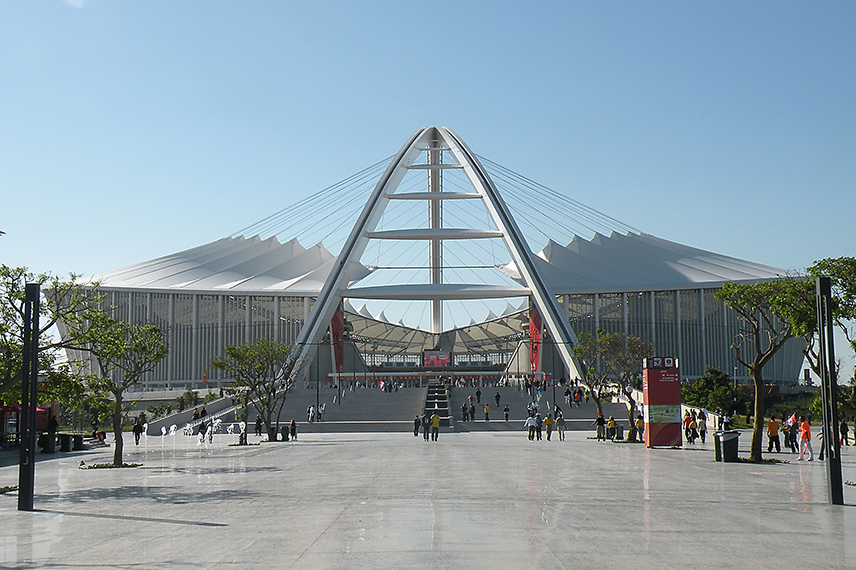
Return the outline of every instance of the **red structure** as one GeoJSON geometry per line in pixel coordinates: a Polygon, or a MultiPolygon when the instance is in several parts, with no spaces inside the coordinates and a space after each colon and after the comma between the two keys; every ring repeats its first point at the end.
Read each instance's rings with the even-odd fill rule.
{"type": "Polygon", "coordinates": [[[661,446],[667,447],[678,446],[682,445],[680,374],[677,358],[669,357],[655,357],[643,359],[643,396],[645,428],[644,433],[645,442],[647,447],[661,446]]]}

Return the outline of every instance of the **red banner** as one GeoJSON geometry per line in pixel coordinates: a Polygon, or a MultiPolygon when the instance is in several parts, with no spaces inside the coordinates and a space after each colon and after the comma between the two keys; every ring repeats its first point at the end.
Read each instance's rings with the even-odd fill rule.
{"type": "Polygon", "coordinates": [[[530,316],[529,330],[530,344],[530,372],[538,372],[540,369],[540,364],[539,357],[542,334],[542,320],[537,308],[534,304],[530,304],[529,314],[530,316]]]}
{"type": "Polygon", "coordinates": [[[337,309],[332,318],[330,327],[332,337],[336,371],[338,373],[342,373],[344,366],[344,314],[340,307],[337,309]]]}
{"type": "Polygon", "coordinates": [[[643,367],[643,397],[645,426],[644,431],[644,438],[647,447],[659,446],[670,447],[682,445],[680,373],[677,359],[669,357],[644,358],[643,367]]]}

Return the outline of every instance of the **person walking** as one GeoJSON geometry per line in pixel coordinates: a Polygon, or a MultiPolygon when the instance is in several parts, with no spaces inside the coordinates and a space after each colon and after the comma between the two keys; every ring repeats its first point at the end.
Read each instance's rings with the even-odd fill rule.
{"type": "Polygon", "coordinates": [[[430,418],[431,432],[431,438],[433,442],[438,440],[439,427],[440,423],[440,418],[436,411],[432,413],[430,418]]]}
{"type": "Polygon", "coordinates": [[[139,445],[140,439],[144,429],[141,423],[138,420],[134,425],[132,429],[134,435],[135,441],[135,445],[139,445]]]}
{"type": "Polygon", "coordinates": [[[470,421],[474,422],[475,420],[475,405],[471,403],[470,402],[469,409],[469,413],[470,421]]]}
{"type": "Polygon", "coordinates": [[[842,445],[845,446],[849,445],[848,424],[845,417],[840,424],[840,434],[842,445]]]}
{"type": "Polygon", "coordinates": [[[426,410],[422,417],[422,425],[424,441],[428,441],[429,439],[431,423],[431,419],[429,415],[426,410]]]}
{"type": "Polygon", "coordinates": [[[485,422],[489,422],[489,406],[486,402],[484,405],[485,422]]]}
{"type": "Polygon", "coordinates": [[[413,432],[414,437],[418,437],[420,428],[421,426],[421,420],[420,418],[417,414],[414,420],[414,434],[413,432]]]}
{"type": "Polygon", "coordinates": [[[540,414],[535,414],[535,423],[536,437],[537,441],[542,441],[542,433],[543,421],[540,414]]]}
{"type": "Polygon", "coordinates": [[[289,431],[291,439],[295,441],[297,440],[297,425],[294,419],[291,419],[289,426],[289,431]]]}
{"type": "MultiPolygon", "coordinates": [[[[644,442],[644,428],[645,426],[643,416],[642,414],[638,414],[635,424],[637,435],[638,440],[640,443],[644,442]]],[[[702,434],[702,442],[704,442],[704,437],[702,434]]]]}
{"type": "Polygon", "coordinates": [[[602,413],[600,413],[592,424],[592,425],[596,426],[596,437],[597,441],[606,440],[605,433],[606,422],[602,413]]]}
{"type": "Polygon", "coordinates": [[[479,403],[480,405],[480,399],[482,392],[481,394],[480,388],[477,388],[476,392],[475,393],[476,399],[476,403],[479,403]]]}
{"type": "Polygon", "coordinates": [[[810,425],[804,416],[801,416],[799,420],[800,424],[799,430],[800,434],[800,455],[797,459],[798,461],[803,459],[803,457],[807,452],[809,455],[808,461],[813,461],[813,452],[811,444],[811,434],[810,425]]]}
{"type": "Polygon", "coordinates": [[[552,415],[548,413],[547,417],[544,420],[544,425],[546,429],[546,437],[547,441],[551,441],[551,435],[553,430],[554,422],[552,415]]]}
{"type": "Polygon", "coordinates": [[[616,430],[616,424],[614,416],[610,416],[606,423],[607,432],[606,437],[613,441],[615,440],[616,430]]]}
{"type": "Polygon", "coordinates": [[[498,409],[500,404],[501,398],[501,394],[498,392],[497,392],[494,397],[496,404],[496,405],[498,409]]]}
{"type": "Polygon", "coordinates": [[[262,420],[261,415],[257,415],[256,421],[255,424],[255,435],[257,436],[261,436],[262,430],[262,420]]]}
{"type": "Polygon", "coordinates": [[[462,422],[468,422],[469,410],[468,406],[466,402],[464,402],[461,407],[462,415],[462,422]]]}
{"type": "Polygon", "coordinates": [[[556,423],[557,434],[560,442],[565,440],[565,429],[566,427],[565,420],[562,414],[559,414],[556,419],[555,423],[556,423]]]}
{"type": "Polygon", "coordinates": [[[700,410],[698,414],[697,420],[698,428],[698,433],[702,444],[705,443],[707,427],[706,429],[706,414],[700,410]]]}
{"type": "Polygon", "coordinates": [[[524,423],[524,427],[528,429],[528,441],[534,441],[535,437],[536,424],[535,417],[530,415],[527,418],[524,423]]]}
{"type": "Polygon", "coordinates": [[[504,416],[506,422],[510,420],[509,419],[510,409],[508,404],[506,404],[503,410],[504,416]]]}
{"type": "Polygon", "coordinates": [[[768,445],[768,453],[772,452],[773,447],[775,446],[777,454],[781,452],[779,437],[779,429],[780,425],[775,415],[771,415],[771,418],[767,425],[768,445]]]}

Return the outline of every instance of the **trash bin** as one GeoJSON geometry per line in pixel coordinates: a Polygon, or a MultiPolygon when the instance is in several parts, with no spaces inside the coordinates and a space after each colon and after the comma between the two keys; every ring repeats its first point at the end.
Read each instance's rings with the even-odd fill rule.
{"type": "Polygon", "coordinates": [[[73,434],[73,445],[72,449],[75,451],[84,450],[84,438],[83,434],[73,434]]]}
{"type": "Polygon", "coordinates": [[[722,462],[721,447],[721,442],[720,438],[723,432],[714,432],[714,440],[715,462],[722,462]]]}
{"type": "Polygon", "coordinates": [[[729,430],[727,431],[719,432],[717,435],[721,449],[722,462],[738,462],[738,442],[740,433],[736,430],[729,430]]]}
{"type": "Polygon", "coordinates": [[[623,426],[619,425],[616,425],[615,430],[615,440],[623,440],[624,438],[623,430],[623,426]]]}
{"type": "Polygon", "coordinates": [[[67,452],[72,450],[72,434],[59,434],[60,442],[60,452],[67,452]]]}
{"type": "Polygon", "coordinates": [[[289,441],[289,427],[290,426],[286,425],[282,427],[281,428],[282,441],[289,441]]]}

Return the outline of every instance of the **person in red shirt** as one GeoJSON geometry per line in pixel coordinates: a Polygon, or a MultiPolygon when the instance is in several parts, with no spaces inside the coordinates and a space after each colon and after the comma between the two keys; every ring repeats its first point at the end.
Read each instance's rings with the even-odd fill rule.
{"type": "Polygon", "coordinates": [[[811,432],[809,423],[803,415],[799,418],[800,424],[799,430],[800,434],[800,455],[797,460],[802,460],[807,451],[809,455],[808,461],[813,461],[813,451],[811,445],[811,432]]]}

